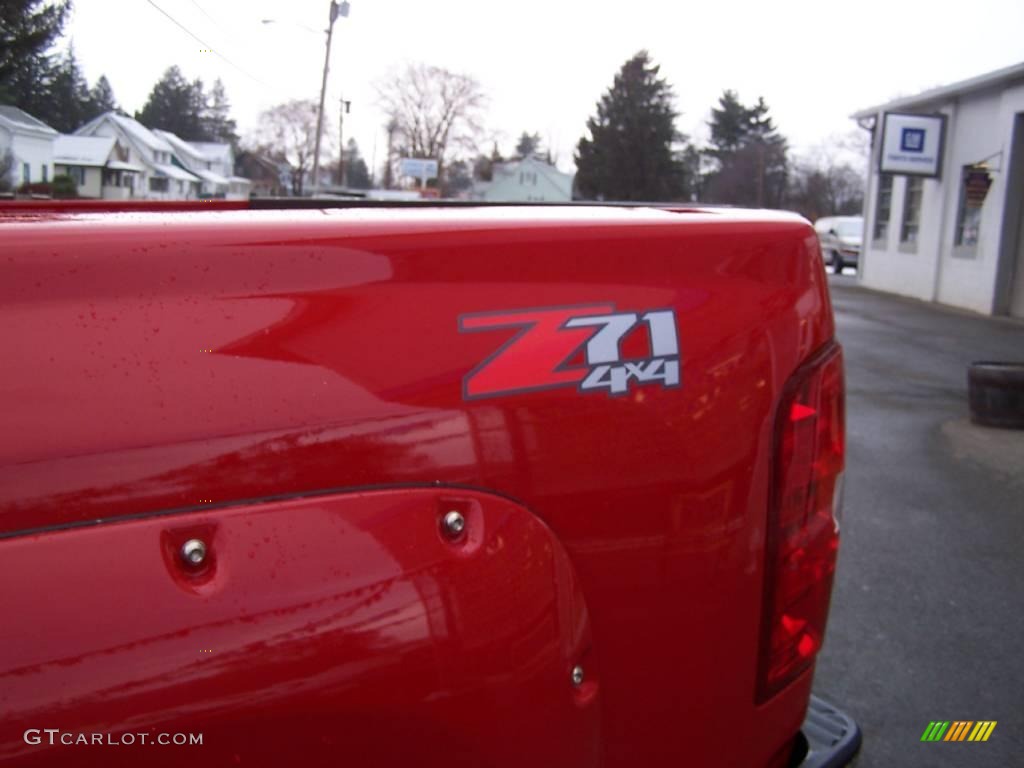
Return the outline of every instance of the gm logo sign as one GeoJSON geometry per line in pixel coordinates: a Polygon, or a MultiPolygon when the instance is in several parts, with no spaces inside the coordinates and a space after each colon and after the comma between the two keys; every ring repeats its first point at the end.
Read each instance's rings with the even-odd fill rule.
{"type": "Polygon", "coordinates": [[[920,128],[914,128],[904,127],[901,132],[900,147],[901,151],[916,153],[920,153],[924,151],[925,137],[925,130],[920,128]]]}
{"type": "Polygon", "coordinates": [[[998,721],[931,721],[921,737],[921,742],[948,741],[957,742],[970,741],[975,742],[988,741],[998,721]]]}

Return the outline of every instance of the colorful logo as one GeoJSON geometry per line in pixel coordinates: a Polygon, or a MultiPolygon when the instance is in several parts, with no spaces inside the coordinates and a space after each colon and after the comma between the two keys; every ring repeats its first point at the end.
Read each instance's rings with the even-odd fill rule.
{"type": "Polygon", "coordinates": [[[664,388],[680,387],[679,348],[674,310],[666,309],[631,312],[616,312],[613,303],[582,306],[527,309],[464,315],[459,318],[459,331],[474,332],[519,329],[514,335],[466,376],[463,383],[463,397],[468,400],[564,387],[576,387],[580,393],[603,391],[610,395],[626,394],[632,385],[660,384],[664,388]],[[623,359],[622,344],[636,333],[646,332],[647,353],[635,358],[623,359]]]}
{"type": "Polygon", "coordinates": [[[998,721],[931,721],[921,737],[921,742],[948,741],[988,741],[998,721]]]}

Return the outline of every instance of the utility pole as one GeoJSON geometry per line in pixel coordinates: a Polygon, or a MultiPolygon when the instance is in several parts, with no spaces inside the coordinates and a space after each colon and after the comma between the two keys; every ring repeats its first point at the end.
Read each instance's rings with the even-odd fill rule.
{"type": "Polygon", "coordinates": [[[339,128],[339,163],[338,184],[342,187],[347,187],[347,168],[345,160],[344,129],[344,117],[350,110],[350,101],[346,101],[342,96],[340,103],[339,128]]]}
{"type": "Polygon", "coordinates": [[[394,136],[398,129],[397,119],[391,118],[386,127],[388,138],[384,181],[385,189],[391,189],[393,184],[393,173],[392,169],[394,136]]]}
{"type": "Polygon", "coordinates": [[[349,15],[350,3],[346,0],[339,3],[335,0],[331,0],[329,19],[329,26],[326,31],[326,48],[317,120],[317,128],[315,141],[313,171],[313,196],[319,192],[319,164],[323,122],[324,104],[326,92],[333,27],[338,16],[346,17],[349,15]]]}

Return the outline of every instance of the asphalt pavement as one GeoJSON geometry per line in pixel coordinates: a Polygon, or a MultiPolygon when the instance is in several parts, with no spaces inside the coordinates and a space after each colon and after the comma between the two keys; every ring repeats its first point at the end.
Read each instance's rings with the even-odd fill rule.
{"type": "Polygon", "coordinates": [[[855,717],[865,737],[857,768],[881,766],[1024,766],[1024,431],[986,429],[969,424],[965,368],[973,360],[1024,360],[1024,322],[989,318],[857,288],[854,276],[829,276],[840,341],[844,347],[847,379],[847,464],[840,555],[825,646],[816,669],[815,692],[855,717]],[[998,721],[986,743],[920,742],[923,732],[932,720],[998,721]]]}

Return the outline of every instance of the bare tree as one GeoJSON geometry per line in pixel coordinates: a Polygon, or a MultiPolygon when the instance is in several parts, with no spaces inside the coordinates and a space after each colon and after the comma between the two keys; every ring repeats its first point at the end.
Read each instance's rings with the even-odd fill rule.
{"type": "MultiPolygon", "coordinates": [[[[317,104],[313,99],[288,101],[263,112],[260,117],[259,126],[251,142],[268,154],[283,157],[292,167],[292,194],[303,195],[305,177],[312,167],[316,140],[317,122],[317,104]]],[[[322,152],[330,136],[325,133],[322,139],[322,152]]]]}
{"type": "Polygon", "coordinates": [[[482,130],[482,118],[486,100],[478,81],[471,76],[455,73],[441,67],[419,63],[406,65],[402,71],[391,75],[376,84],[379,103],[395,127],[394,137],[401,142],[400,149],[410,156],[437,159],[439,164],[439,174],[443,179],[445,165],[458,150],[473,151],[482,130]]]}
{"type": "Polygon", "coordinates": [[[860,172],[848,163],[829,160],[820,156],[816,158],[800,158],[795,162],[788,189],[789,206],[812,221],[823,216],[860,214],[863,208],[864,178],[860,172]]]}

